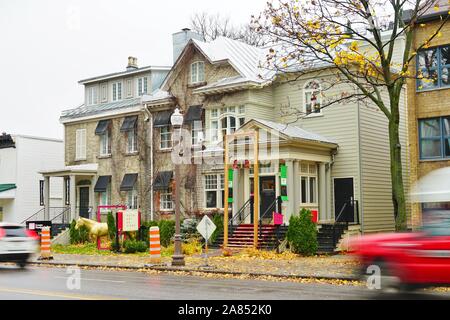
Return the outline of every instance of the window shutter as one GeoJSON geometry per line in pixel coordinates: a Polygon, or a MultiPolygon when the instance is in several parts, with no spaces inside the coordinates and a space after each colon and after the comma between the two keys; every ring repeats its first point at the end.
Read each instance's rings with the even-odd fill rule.
{"type": "Polygon", "coordinates": [[[86,130],[84,129],[80,129],[76,131],[76,159],[85,159],[86,157],[86,130]]]}
{"type": "Polygon", "coordinates": [[[80,136],[80,130],[77,130],[76,133],[76,152],[75,159],[79,159],[80,157],[80,141],[81,143],[80,136]]]}
{"type": "Polygon", "coordinates": [[[82,137],[81,140],[81,156],[84,160],[86,157],[86,131],[84,128],[81,132],[82,137]]]}

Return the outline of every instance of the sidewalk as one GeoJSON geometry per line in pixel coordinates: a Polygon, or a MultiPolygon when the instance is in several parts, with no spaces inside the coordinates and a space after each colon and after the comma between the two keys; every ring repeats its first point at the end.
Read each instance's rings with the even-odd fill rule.
{"type": "Polygon", "coordinates": [[[162,259],[162,265],[149,268],[145,266],[150,263],[150,258],[146,257],[123,255],[106,256],[92,255],[60,254],[53,254],[54,259],[49,261],[38,261],[34,258],[33,263],[43,265],[74,265],[92,267],[101,267],[135,269],[150,269],[162,271],[177,271],[196,272],[200,271],[209,273],[226,274],[243,274],[255,276],[267,276],[301,278],[316,278],[350,280],[356,280],[355,271],[358,265],[350,256],[343,255],[331,256],[305,257],[299,257],[292,255],[287,257],[283,256],[275,258],[272,255],[267,258],[257,257],[244,253],[239,254],[229,257],[222,257],[220,251],[211,251],[208,260],[208,265],[214,268],[204,268],[205,260],[202,255],[197,255],[185,258],[186,266],[182,267],[170,267],[171,258],[167,257],[162,259]]]}

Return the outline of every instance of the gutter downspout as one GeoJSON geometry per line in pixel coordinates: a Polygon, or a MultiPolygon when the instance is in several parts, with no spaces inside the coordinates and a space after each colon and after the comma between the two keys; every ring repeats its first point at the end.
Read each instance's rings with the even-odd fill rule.
{"type": "Polygon", "coordinates": [[[143,107],[147,117],[146,121],[150,123],[150,138],[149,140],[151,144],[150,161],[150,179],[151,183],[150,196],[150,218],[152,222],[154,219],[154,205],[153,184],[153,154],[153,115],[149,111],[146,104],[144,104],[143,107]]]}

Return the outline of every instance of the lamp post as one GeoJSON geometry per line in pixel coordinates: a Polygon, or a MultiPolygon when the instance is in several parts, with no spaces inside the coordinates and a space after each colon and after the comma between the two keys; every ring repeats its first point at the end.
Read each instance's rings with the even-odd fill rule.
{"type": "MultiPolygon", "coordinates": [[[[184,256],[182,252],[181,236],[180,227],[180,189],[181,185],[180,172],[180,165],[179,161],[175,161],[175,183],[176,187],[175,192],[175,215],[176,221],[174,243],[174,254],[172,257],[172,266],[184,266],[185,264],[184,256]]],[[[179,144],[181,141],[181,127],[183,123],[183,116],[180,112],[179,108],[177,107],[171,117],[171,123],[174,130],[174,142],[179,144]]],[[[182,148],[180,148],[180,152],[179,156],[182,156],[182,148]]]]}

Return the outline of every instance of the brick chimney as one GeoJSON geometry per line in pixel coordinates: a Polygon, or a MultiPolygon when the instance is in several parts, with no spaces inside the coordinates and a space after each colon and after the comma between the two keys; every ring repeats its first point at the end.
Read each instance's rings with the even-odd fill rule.
{"type": "Polygon", "coordinates": [[[128,64],[126,69],[129,71],[129,70],[133,70],[138,69],[137,58],[135,57],[130,56],[129,58],[128,56],[128,64]]]}

